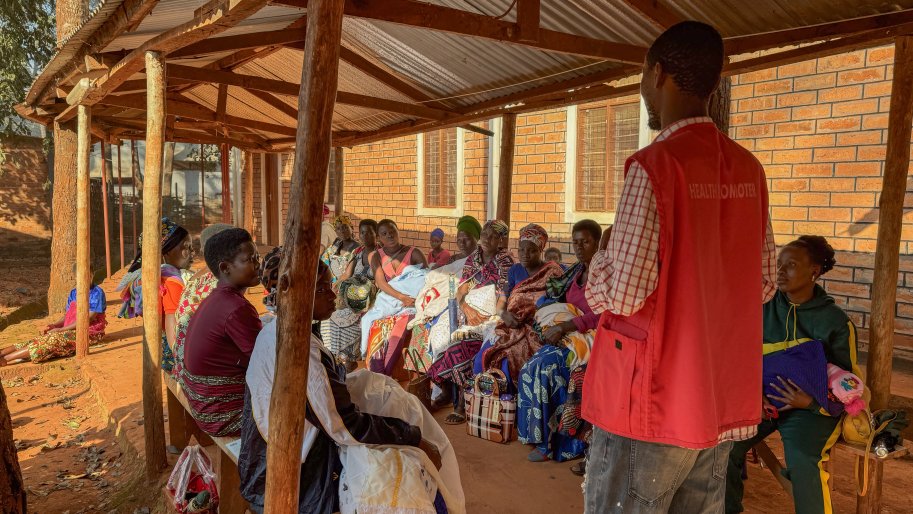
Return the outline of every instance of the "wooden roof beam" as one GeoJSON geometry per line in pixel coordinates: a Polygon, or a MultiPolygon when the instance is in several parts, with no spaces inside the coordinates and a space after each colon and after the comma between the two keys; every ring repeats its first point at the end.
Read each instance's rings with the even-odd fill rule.
{"type": "Polygon", "coordinates": [[[893,12],[828,23],[736,37],[731,37],[724,40],[727,55],[735,55],[768,49],[851,35],[873,30],[884,29],[913,22],[913,9],[907,9],[893,12]]]}
{"type": "Polygon", "coordinates": [[[540,22],[540,0],[518,0],[516,7],[516,15],[518,31],[518,41],[525,43],[535,43],[539,40],[540,22]]]}
{"type": "Polygon", "coordinates": [[[340,49],[340,55],[341,59],[368,75],[386,85],[392,89],[416,101],[421,102],[429,107],[447,110],[445,105],[434,101],[432,97],[394,74],[377,65],[368,59],[353,51],[343,46],[340,49]]]}
{"type": "Polygon", "coordinates": [[[668,4],[667,0],[661,3],[661,0],[624,0],[624,2],[643,16],[657,28],[661,30],[664,30],[682,21],[684,19],[674,12],[668,7],[662,3],[668,4]]]}
{"type": "MultiPolygon", "coordinates": [[[[250,75],[237,74],[230,72],[210,70],[179,65],[169,65],[169,76],[201,82],[231,85],[250,90],[262,91],[287,96],[297,96],[300,86],[294,83],[250,75]]],[[[443,119],[456,114],[450,112],[419,105],[339,91],[337,95],[337,103],[392,112],[429,119],[443,119]]]]}
{"type": "Polygon", "coordinates": [[[247,49],[260,48],[267,46],[278,45],[303,41],[305,36],[305,31],[302,27],[272,31],[267,31],[208,39],[187,46],[168,55],[169,59],[194,57],[228,51],[234,51],[247,49]]]}
{"type": "MultiPolygon", "coordinates": [[[[529,47],[544,51],[577,55],[597,59],[636,64],[641,64],[648,49],[634,45],[608,41],[539,28],[537,42],[525,42],[521,40],[521,32],[518,24],[463,10],[411,0],[385,0],[381,1],[346,0],[344,15],[417,27],[529,47]]],[[[307,8],[307,0],[272,0],[271,4],[307,8]]]]}
{"type": "MultiPolygon", "coordinates": [[[[195,11],[193,18],[148,40],[132,51],[112,68],[107,74],[96,81],[83,100],[81,105],[94,105],[132,76],[145,67],[145,53],[150,50],[167,54],[229,29],[258,11],[267,4],[268,0],[211,0],[195,11]]],[[[76,113],[75,105],[59,114],[57,120],[62,122],[72,118],[76,113]]]]}

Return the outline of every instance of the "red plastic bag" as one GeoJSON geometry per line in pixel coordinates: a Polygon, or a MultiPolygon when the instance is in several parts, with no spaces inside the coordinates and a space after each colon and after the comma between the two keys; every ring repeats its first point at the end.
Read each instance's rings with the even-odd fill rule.
{"type": "Polygon", "coordinates": [[[215,512],[219,502],[219,498],[216,483],[216,477],[209,459],[205,453],[199,445],[193,445],[185,448],[178,460],[169,478],[166,486],[173,499],[173,506],[178,513],[185,513],[189,503],[196,495],[207,490],[210,494],[209,511],[215,512]]]}

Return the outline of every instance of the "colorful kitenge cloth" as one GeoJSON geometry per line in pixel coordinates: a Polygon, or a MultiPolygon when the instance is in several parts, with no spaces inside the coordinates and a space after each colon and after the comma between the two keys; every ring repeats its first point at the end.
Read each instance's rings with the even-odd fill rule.
{"type": "Polygon", "coordinates": [[[342,250],[343,243],[340,239],[336,239],[326,250],[321,257],[322,262],[328,266],[331,272],[333,284],[344,274],[349,263],[356,255],[358,248],[352,251],[342,250]]]}
{"type": "MultiPolygon", "coordinates": [[[[16,351],[27,347],[32,362],[44,362],[52,359],[73,356],[76,352],[76,330],[69,330],[65,332],[56,332],[40,335],[30,340],[15,344],[16,351]]],[[[106,298],[103,290],[96,285],[92,285],[89,294],[89,312],[98,315],[95,320],[89,327],[89,344],[93,345],[101,341],[104,336],[107,323],[105,319],[106,298]]],[[[76,289],[73,289],[69,295],[62,327],[76,322],[77,314],[76,289]]]]}
{"type": "Polygon", "coordinates": [[[561,275],[565,273],[557,263],[549,261],[531,277],[517,285],[511,294],[508,301],[507,310],[512,313],[520,325],[516,328],[508,327],[501,322],[496,326],[494,344],[483,355],[483,370],[500,366],[502,359],[506,359],[511,377],[517,377],[521,368],[542,345],[541,339],[533,327],[536,313],[536,301],[544,294],[547,280],[561,275]]]}
{"type": "MultiPolygon", "coordinates": [[[[595,337],[595,329],[583,333],[576,331],[566,333],[559,344],[568,349],[566,365],[568,369],[574,369],[587,364],[595,337]]],[[[569,303],[555,303],[536,310],[534,330],[540,335],[547,328],[573,320],[584,315],[582,311],[574,305],[569,303]]]]}
{"type": "Polygon", "coordinates": [[[176,313],[176,338],[174,352],[174,365],[172,371],[173,377],[178,378],[183,364],[184,345],[191,316],[195,313],[202,302],[218,285],[218,280],[208,269],[204,274],[196,278],[192,278],[187,281],[176,313]]]}
{"type": "Polygon", "coordinates": [[[360,320],[370,305],[374,289],[370,265],[364,263],[361,257],[364,247],[360,247],[355,253],[355,265],[353,277],[340,284],[338,298],[337,309],[329,319],[320,323],[321,338],[330,352],[338,357],[342,357],[353,362],[361,359],[360,351],[361,331],[360,320]],[[364,301],[364,309],[353,309],[346,301],[349,294],[357,297],[351,301],[361,307],[360,300],[361,296],[354,294],[361,291],[349,291],[349,286],[355,284],[368,288],[368,296],[364,301]]]}
{"type": "Polygon", "coordinates": [[[205,432],[216,437],[237,436],[241,431],[245,384],[245,376],[219,376],[197,375],[191,374],[185,366],[180,369],[180,381],[183,385],[182,389],[187,398],[192,410],[192,417],[205,432]]]}
{"type": "Polygon", "coordinates": [[[396,366],[402,357],[403,349],[408,346],[411,336],[411,332],[407,327],[414,316],[414,312],[408,311],[397,315],[385,317],[376,321],[372,325],[368,335],[368,351],[367,355],[368,367],[371,371],[389,376],[392,376],[396,366]]]}
{"type": "Polygon", "coordinates": [[[534,244],[542,251],[546,247],[549,238],[547,233],[544,228],[536,224],[529,224],[521,229],[519,235],[519,241],[521,242],[528,241],[534,244]]]}
{"type": "Polygon", "coordinates": [[[505,250],[500,251],[486,264],[483,260],[483,255],[482,248],[478,247],[467,259],[464,265],[461,278],[460,283],[465,283],[471,280],[474,281],[474,287],[479,287],[491,284],[495,284],[497,291],[503,291],[507,284],[508,280],[508,271],[514,263],[512,256],[505,250]]]}

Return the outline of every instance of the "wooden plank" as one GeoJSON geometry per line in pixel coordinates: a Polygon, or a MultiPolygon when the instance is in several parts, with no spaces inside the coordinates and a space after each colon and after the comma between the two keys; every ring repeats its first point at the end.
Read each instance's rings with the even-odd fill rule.
{"type": "Polygon", "coordinates": [[[866,372],[867,386],[872,394],[870,405],[873,410],[887,408],[891,394],[890,390],[892,371],[895,308],[903,210],[910,159],[911,124],[913,124],[913,36],[901,36],[895,40],[895,62],[888,124],[887,147],[879,212],[877,242],[876,246],[870,324],[870,346],[866,372]]]}
{"type": "MultiPolygon", "coordinates": [[[[532,43],[520,41],[520,31],[517,24],[492,17],[463,10],[411,0],[385,0],[381,2],[366,2],[347,0],[345,8],[345,16],[356,17],[405,25],[524,46],[544,51],[577,55],[599,59],[641,65],[646,54],[646,48],[624,43],[613,42],[539,28],[538,41],[532,43]]],[[[273,0],[273,4],[300,7],[307,7],[309,0],[273,0]]]]}
{"type": "Polygon", "coordinates": [[[226,111],[228,96],[228,85],[220,84],[218,90],[217,101],[216,114],[216,120],[223,123],[226,115],[226,111]]]}
{"type": "Polygon", "coordinates": [[[517,5],[517,14],[516,14],[518,30],[518,41],[524,43],[535,43],[539,41],[540,21],[540,0],[518,0],[517,5]]]}
{"type": "MultiPolygon", "coordinates": [[[[163,320],[159,314],[161,307],[159,291],[160,284],[161,244],[159,237],[144,237],[143,241],[142,278],[143,309],[146,314],[143,318],[145,348],[142,367],[145,456],[146,474],[151,479],[155,479],[167,465],[165,445],[163,402],[161,383],[161,352],[163,320]]],[[[161,184],[164,148],[165,94],[165,61],[162,53],[150,51],[145,54],[145,72],[148,83],[147,92],[148,105],[143,197],[143,234],[159,235],[161,225],[161,184]]]]}
{"type": "Polygon", "coordinates": [[[280,271],[277,329],[277,363],[269,416],[269,433],[267,449],[267,463],[270,479],[266,485],[265,514],[297,513],[300,469],[300,449],[304,432],[305,412],[300,407],[302,392],[306,393],[315,287],[315,272],[318,262],[317,248],[320,237],[320,223],[327,176],[335,95],[338,83],[338,71],[344,0],[312,0],[308,8],[307,44],[305,50],[299,101],[298,135],[285,242],[286,253],[280,271]]]}
{"type": "Polygon", "coordinates": [[[430,107],[446,110],[446,106],[434,101],[432,97],[393,73],[388,71],[352,50],[342,46],[341,51],[341,59],[363,72],[398,92],[414,100],[421,102],[430,107]]]}
{"type": "Polygon", "coordinates": [[[497,196],[496,218],[502,220],[510,226],[513,169],[516,132],[516,113],[505,113],[501,119],[501,128],[499,178],[497,196]]]}
{"type": "Polygon", "coordinates": [[[89,309],[89,293],[91,282],[91,259],[90,222],[90,155],[92,147],[90,130],[91,124],[91,108],[82,105],[78,108],[77,131],[77,212],[76,224],[77,228],[76,257],[77,322],[76,327],[76,357],[80,359],[88,357],[90,316],[89,309]]]}
{"type": "Polygon", "coordinates": [[[221,179],[222,183],[222,223],[232,224],[231,197],[229,155],[230,147],[227,143],[220,144],[221,179]]]}
{"type": "Polygon", "coordinates": [[[757,443],[754,447],[757,452],[759,457],[768,468],[773,476],[788,495],[792,498],[793,495],[792,484],[781,472],[784,467],[777,456],[773,453],[764,441],[757,443]]]}
{"type": "Polygon", "coordinates": [[[212,38],[192,44],[169,54],[169,59],[203,56],[208,54],[247,49],[260,48],[268,46],[304,41],[305,33],[303,29],[291,30],[286,29],[212,38]]]}
{"type": "Polygon", "coordinates": [[[444,120],[457,114],[421,105],[390,100],[353,93],[338,91],[336,99],[337,103],[356,106],[371,109],[397,113],[420,118],[439,120],[444,120]]]}
{"type": "Polygon", "coordinates": [[[872,30],[888,28],[894,26],[913,22],[913,9],[905,10],[833,22],[825,23],[750,35],[726,38],[724,42],[727,55],[734,55],[784,46],[794,45],[831,38],[845,36],[872,30]]]}
{"type": "MultiPolygon", "coordinates": [[[[150,51],[160,52],[166,54],[229,29],[258,11],[266,4],[268,0],[210,0],[196,11],[193,18],[148,40],[132,51],[117,64],[110,68],[109,73],[95,82],[82,101],[85,105],[93,105],[110,93],[133,75],[143,69],[145,52],[150,51]]],[[[74,114],[67,108],[58,117],[60,121],[66,121],[74,114]]]]}
{"type": "Polygon", "coordinates": [[[112,274],[111,259],[110,234],[108,198],[108,190],[106,154],[106,147],[103,140],[100,144],[101,178],[104,233],[105,257],[106,271],[106,277],[110,278],[112,274]]]}
{"type": "Polygon", "coordinates": [[[242,169],[244,186],[243,195],[243,227],[252,234],[254,233],[253,200],[254,202],[253,191],[254,187],[253,166],[253,153],[246,150],[243,154],[243,165],[242,169]]]}
{"type": "Polygon", "coordinates": [[[119,242],[120,256],[119,267],[123,268],[126,264],[125,259],[124,232],[123,201],[123,194],[122,185],[123,185],[122,170],[121,149],[122,145],[120,141],[117,146],[117,154],[118,192],[118,214],[119,242]]]}
{"type": "Polygon", "coordinates": [[[296,108],[286,103],[272,94],[263,92],[256,96],[277,110],[281,112],[291,119],[292,122],[297,123],[298,113],[296,108]]]}
{"type": "Polygon", "coordinates": [[[334,148],[335,153],[334,158],[336,181],[336,188],[334,200],[335,214],[337,216],[344,214],[344,181],[345,165],[344,161],[345,155],[345,151],[343,147],[338,146],[334,148]]]}
{"type": "Polygon", "coordinates": [[[494,132],[484,128],[471,124],[460,125],[462,129],[480,134],[489,137],[494,137],[494,132]]]}
{"type": "Polygon", "coordinates": [[[661,3],[660,0],[624,0],[624,2],[635,10],[660,30],[664,30],[682,21],[684,19],[667,6],[669,2],[665,2],[661,3]]]}

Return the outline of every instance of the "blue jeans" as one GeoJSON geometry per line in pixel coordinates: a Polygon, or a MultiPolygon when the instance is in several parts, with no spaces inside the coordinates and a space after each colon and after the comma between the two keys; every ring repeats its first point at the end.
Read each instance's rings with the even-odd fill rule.
{"type": "Polygon", "coordinates": [[[724,509],[726,471],[732,442],[727,442],[705,450],[695,450],[662,444],[639,441],[608,433],[595,427],[590,442],[584,489],[586,514],[624,513],[629,514],[679,513],[684,514],[722,513],[724,509]]]}

